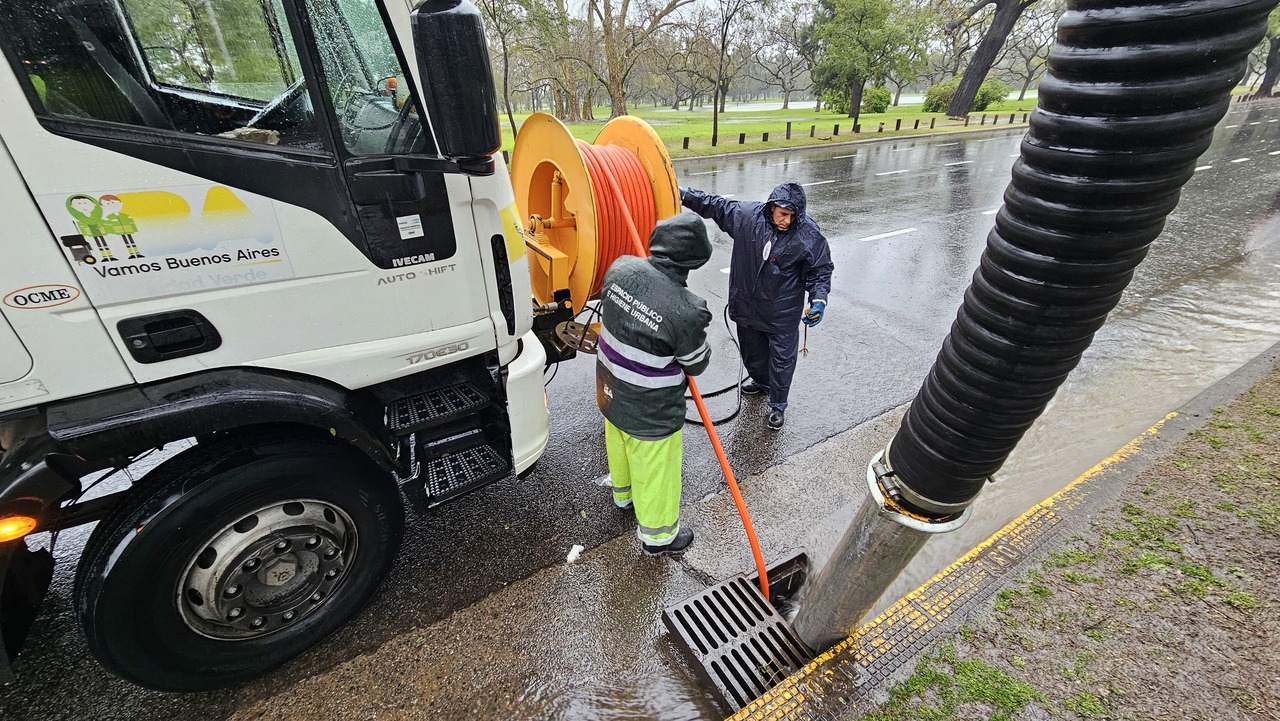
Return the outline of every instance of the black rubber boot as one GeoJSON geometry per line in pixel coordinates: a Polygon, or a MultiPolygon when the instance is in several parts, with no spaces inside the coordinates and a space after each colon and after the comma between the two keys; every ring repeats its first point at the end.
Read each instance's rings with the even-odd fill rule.
{"type": "Polygon", "coordinates": [[[784,424],[784,411],[779,409],[771,409],[768,414],[766,420],[767,427],[772,430],[780,430],[784,424]]]}
{"type": "Polygon", "coordinates": [[[769,389],[766,387],[761,385],[752,379],[749,378],[741,383],[741,390],[744,395],[758,395],[768,393],[769,389]]]}
{"type": "Polygon", "coordinates": [[[654,557],[662,555],[667,555],[676,556],[680,555],[687,549],[694,539],[694,535],[693,531],[686,529],[680,529],[669,544],[661,545],[651,545],[646,543],[642,543],[642,550],[646,556],[654,557]]]}

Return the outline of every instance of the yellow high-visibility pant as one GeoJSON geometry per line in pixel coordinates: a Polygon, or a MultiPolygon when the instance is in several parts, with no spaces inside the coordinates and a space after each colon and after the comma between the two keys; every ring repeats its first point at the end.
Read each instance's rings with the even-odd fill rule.
{"type": "Polygon", "coordinates": [[[640,440],[619,429],[605,419],[606,445],[614,502],[624,507],[629,499],[633,503],[637,524],[637,534],[641,541],[650,545],[663,545],[670,543],[679,530],[679,514],[682,483],[682,430],[660,440],[640,440]]]}

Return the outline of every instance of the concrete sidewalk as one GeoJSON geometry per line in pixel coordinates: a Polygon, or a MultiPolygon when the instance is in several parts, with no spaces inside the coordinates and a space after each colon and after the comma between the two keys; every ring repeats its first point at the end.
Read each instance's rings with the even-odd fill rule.
{"type": "Polygon", "coordinates": [[[735,715],[733,719],[879,719],[1063,718],[1226,719],[1280,718],[1280,588],[1275,587],[1280,541],[1280,346],[1273,348],[1206,391],[1045,502],[1032,509],[874,619],[854,635],[735,715]]]}

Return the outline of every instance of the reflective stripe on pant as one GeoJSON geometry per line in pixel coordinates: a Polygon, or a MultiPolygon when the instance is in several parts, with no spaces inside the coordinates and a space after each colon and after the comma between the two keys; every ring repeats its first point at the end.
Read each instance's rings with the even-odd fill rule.
{"type": "Polygon", "coordinates": [[[768,406],[782,410],[786,409],[790,386],[795,372],[798,349],[799,331],[794,329],[788,333],[768,333],[741,324],[737,326],[738,339],[744,364],[751,378],[769,390],[768,406]]]}
{"type": "Polygon", "coordinates": [[[607,456],[615,503],[624,502],[628,497],[633,501],[637,524],[637,534],[643,543],[651,545],[663,545],[670,543],[679,529],[679,511],[681,491],[682,431],[678,431],[665,439],[650,441],[637,439],[620,430],[606,419],[605,426],[607,456]]]}

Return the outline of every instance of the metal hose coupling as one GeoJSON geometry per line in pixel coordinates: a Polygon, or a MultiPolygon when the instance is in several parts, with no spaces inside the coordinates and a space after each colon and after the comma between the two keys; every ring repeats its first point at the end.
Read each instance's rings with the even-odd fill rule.
{"type": "Polygon", "coordinates": [[[1072,370],[1128,284],[1135,268],[1159,233],[1230,103],[1230,91],[1243,77],[1250,51],[1262,40],[1275,0],[1204,0],[1193,3],[1074,0],[1061,20],[1037,104],[985,251],[949,336],[886,454],[908,505],[929,514],[953,513],[971,503],[985,481],[996,472],[1072,370]]]}

